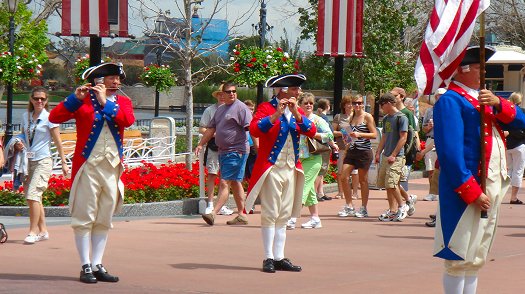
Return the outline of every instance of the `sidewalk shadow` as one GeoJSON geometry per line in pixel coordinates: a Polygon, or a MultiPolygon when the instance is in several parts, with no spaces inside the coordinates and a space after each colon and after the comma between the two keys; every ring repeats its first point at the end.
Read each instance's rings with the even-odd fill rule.
{"type": "Polygon", "coordinates": [[[381,235],[377,235],[377,236],[382,238],[397,239],[409,239],[426,240],[434,240],[434,237],[416,236],[393,236],[381,235]]]}
{"type": "Polygon", "coordinates": [[[195,263],[181,263],[179,264],[171,264],[172,267],[179,269],[189,270],[202,269],[210,269],[217,270],[215,269],[226,270],[236,270],[255,271],[260,271],[261,269],[257,267],[247,267],[237,266],[218,264],[195,263]]]}
{"type": "Polygon", "coordinates": [[[73,277],[69,276],[53,276],[49,275],[27,274],[2,274],[4,273],[0,274],[0,281],[5,280],[11,280],[32,281],[78,281],[78,278],[73,277]]]}

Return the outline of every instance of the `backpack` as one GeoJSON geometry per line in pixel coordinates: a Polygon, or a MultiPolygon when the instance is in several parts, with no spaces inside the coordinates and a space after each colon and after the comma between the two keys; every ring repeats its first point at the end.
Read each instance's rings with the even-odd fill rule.
{"type": "MultiPolygon", "coordinates": [[[[411,165],[414,163],[418,149],[416,145],[416,132],[413,127],[409,124],[408,127],[407,135],[407,139],[404,145],[404,154],[406,162],[405,165],[411,165]]],[[[400,117],[398,115],[397,119],[397,123],[398,129],[399,130],[400,121],[400,117]]]]}

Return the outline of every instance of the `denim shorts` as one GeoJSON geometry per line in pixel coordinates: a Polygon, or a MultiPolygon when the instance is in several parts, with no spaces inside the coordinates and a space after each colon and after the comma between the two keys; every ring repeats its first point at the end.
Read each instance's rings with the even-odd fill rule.
{"type": "Polygon", "coordinates": [[[236,181],[242,181],[244,177],[245,171],[245,167],[248,155],[249,154],[245,154],[234,152],[227,152],[229,153],[219,154],[220,174],[221,179],[225,180],[236,181]]]}

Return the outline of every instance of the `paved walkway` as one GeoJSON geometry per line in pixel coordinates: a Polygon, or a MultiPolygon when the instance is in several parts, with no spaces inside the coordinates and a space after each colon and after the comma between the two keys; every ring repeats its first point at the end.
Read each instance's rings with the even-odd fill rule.
{"type": "MultiPolygon", "coordinates": [[[[115,228],[111,233],[104,263],[111,272],[120,276],[121,282],[114,284],[101,283],[88,285],[78,282],[79,264],[71,229],[62,219],[49,219],[51,239],[34,245],[22,245],[27,229],[27,218],[0,218],[0,222],[8,223],[9,242],[0,246],[0,293],[251,293],[441,293],[442,261],[432,257],[433,229],[424,226],[428,214],[433,212],[437,203],[418,201],[416,214],[400,223],[380,223],[376,217],[386,208],[385,191],[371,191],[369,210],[371,217],[366,219],[340,218],[335,215],[343,204],[343,200],[324,201],[319,205],[324,228],[315,230],[298,229],[288,232],[287,257],[304,268],[302,273],[281,272],[269,274],[260,271],[263,257],[258,214],[249,217],[249,226],[231,227],[226,225],[227,216],[218,216],[216,225],[212,227],[205,225],[200,216],[163,218],[120,219],[114,223],[115,228]]],[[[479,293],[521,293],[525,287],[523,265],[525,261],[525,206],[503,204],[498,235],[487,265],[480,273],[479,293]]],[[[427,179],[411,180],[411,191],[421,198],[426,194],[427,179]]],[[[308,220],[304,216],[299,222],[308,220]]]]}

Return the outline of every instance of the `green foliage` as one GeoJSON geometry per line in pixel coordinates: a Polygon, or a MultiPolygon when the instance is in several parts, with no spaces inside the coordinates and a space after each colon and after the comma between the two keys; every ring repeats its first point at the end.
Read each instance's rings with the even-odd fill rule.
{"type": "MultiPolygon", "coordinates": [[[[77,59],[74,65],[73,74],[74,79],[76,84],[78,85],[82,84],[86,82],[82,77],[83,73],[90,67],[90,57],[87,53],[83,56],[78,58],[77,59]]],[[[103,58],[102,62],[111,62],[112,60],[108,57],[107,56],[103,58]]]]}
{"type": "Polygon", "coordinates": [[[42,64],[48,60],[45,49],[49,41],[46,35],[47,31],[47,24],[43,21],[36,23],[31,19],[32,13],[25,4],[20,3],[14,16],[15,28],[15,34],[14,51],[12,55],[9,51],[9,20],[10,14],[4,6],[0,11],[0,29],[3,33],[0,39],[0,81],[4,83],[11,83],[16,84],[20,81],[25,80],[29,80],[41,73],[42,64]]]}
{"type": "Polygon", "coordinates": [[[165,91],[167,92],[171,87],[175,86],[176,79],[175,75],[171,71],[169,65],[152,65],[144,67],[144,71],[141,75],[140,78],[146,85],[151,87],[155,87],[157,91],[161,92],[165,91]]]}
{"type": "Polygon", "coordinates": [[[271,47],[262,48],[254,47],[243,47],[239,45],[233,51],[231,68],[234,79],[239,85],[246,85],[250,87],[255,87],[258,82],[262,82],[273,76],[288,73],[296,73],[299,69],[299,63],[291,58],[287,52],[285,52],[279,47],[275,49],[271,47]]]}

